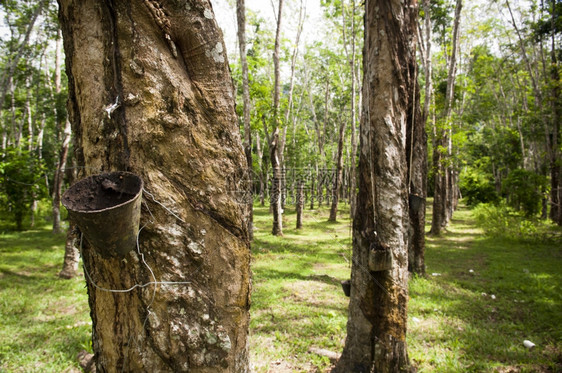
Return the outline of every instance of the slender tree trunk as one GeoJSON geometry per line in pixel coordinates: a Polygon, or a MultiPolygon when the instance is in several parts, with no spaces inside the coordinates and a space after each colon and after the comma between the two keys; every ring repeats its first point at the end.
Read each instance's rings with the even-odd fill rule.
{"type": "Polygon", "coordinates": [[[243,91],[243,117],[244,139],[244,148],[247,165],[247,180],[250,186],[250,194],[247,202],[249,213],[249,228],[250,240],[253,240],[253,179],[252,144],[250,114],[251,109],[250,102],[248,67],[246,55],[246,47],[245,28],[246,24],[245,15],[245,0],[237,0],[237,6],[238,40],[240,55],[240,61],[242,69],[243,91]]]}
{"type": "Polygon", "coordinates": [[[270,158],[273,174],[271,196],[271,205],[273,217],[273,222],[272,235],[282,235],[282,216],[283,212],[282,207],[282,171],[280,162],[279,139],[279,127],[278,118],[280,102],[280,64],[279,57],[283,0],[279,0],[278,7],[277,25],[274,52],[273,55],[275,81],[274,84],[273,110],[273,134],[270,141],[270,158]]]}
{"type": "MultiPolygon", "coordinates": [[[[550,173],[551,185],[550,198],[551,204],[550,217],[557,225],[562,226],[562,188],[560,185],[560,180],[562,173],[562,162],[560,158],[560,126],[562,107],[560,93],[560,87],[559,64],[557,58],[557,53],[555,33],[556,32],[552,31],[551,40],[551,66],[550,70],[551,82],[551,92],[552,96],[551,101],[552,118],[551,133],[549,134],[550,154],[550,173]]],[[[556,8],[556,0],[551,0],[551,29],[555,30],[556,8]]]]}
{"type": "Polygon", "coordinates": [[[267,171],[264,167],[268,163],[263,160],[264,155],[261,143],[259,132],[256,132],[256,149],[258,161],[258,166],[260,174],[259,179],[260,190],[259,193],[260,205],[263,207],[265,204],[265,188],[267,175],[267,171]]]}
{"type": "MultiPolygon", "coordinates": [[[[407,132],[408,144],[406,151],[408,162],[409,213],[410,231],[408,245],[408,270],[413,273],[424,276],[425,272],[425,215],[427,188],[427,138],[425,130],[425,121],[420,109],[420,101],[419,88],[417,80],[417,65],[414,60],[410,66],[409,75],[414,77],[411,86],[412,90],[410,94],[411,100],[409,103],[408,116],[408,127],[407,132]]],[[[426,100],[430,98],[426,95],[426,100]]]]}
{"type": "MultiPolygon", "coordinates": [[[[69,226],[66,232],[65,247],[65,253],[61,272],[59,272],[58,276],[65,279],[70,279],[75,277],[78,273],[78,266],[80,258],[80,253],[78,248],[80,236],[80,231],[74,222],[69,221],[69,226]]],[[[55,173],[55,178],[59,177],[54,183],[54,188],[62,186],[56,182],[61,183],[65,176],[69,184],[71,184],[75,181],[77,174],[75,165],[67,171],[72,171],[70,172],[65,172],[66,162],[67,157],[66,157],[64,166],[58,168],[57,171],[60,169],[61,174],[57,176],[55,173]]],[[[65,140],[71,141],[71,136],[66,134],[66,133],[70,134],[70,122],[67,117],[65,124],[65,140]]],[[[60,201],[61,191],[59,191],[59,205],[60,207],[60,201]]],[[[69,146],[67,144],[67,154],[69,146]]]]}
{"type": "MultiPolygon", "coordinates": [[[[456,186],[452,184],[453,180],[451,166],[445,164],[444,160],[445,150],[448,154],[452,153],[450,143],[451,137],[445,128],[438,128],[435,132],[433,158],[433,164],[435,172],[434,197],[432,224],[430,233],[434,235],[440,235],[442,230],[448,225],[449,220],[452,215],[453,203],[453,191],[456,186]]],[[[452,51],[449,59],[447,85],[445,96],[445,106],[441,121],[446,128],[453,125],[450,123],[454,100],[454,89],[456,74],[457,56],[460,31],[460,19],[462,7],[462,0],[457,0],[456,3],[452,39],[452,51]]],[[[438,127],[437,122],[433,125],[438,127]]]]}
{"type": "Polygon", "coordinates": [[[277,127],[272,136],[272,140],[270,144],[270,155],[273,175],[272,180],[271,197],[271,204],[273,215],[273,223],[272,234],[278,236],[283,236],[282,221],[282,211],[281,184],[282,172],[279,161],[278,154],[278,148],[279,130],[277,127]]]}
{"type": "Polygon", "coordinates": [[[355,0],[352,0],[352,14],[351,53],[351,61],[350,63],[352,71],[351,92],[351,135],[350,133],[351,141],[350,170],[350,213],[351,217],[355,217],[356,205],[357,173],[357,137],[356,133],[357,119],[357,107],[361,107],[361,103],[357,104],[357,94],[356,90],[359,85],[359,75],[358,68],[356,65],[356,28],[355,23],[356,7],[355,0]]]}
{"type": "Polygon", "coordinates": [[[22,42],[19,46],[18,49],[8,63],[0,78],[0,103],[4,103],[5,98],[19,62],[24,53],[34,27],[35,23],[42,11],[44,6],[48,2],[45,0],[41,0],[36,6],[31,17],[28,25],[27,26],[26,33],[22,42]]]}
{"type": "MultiPolygon", "coordinates": [[[[61,232],[61,228],[60,205],[62,189],[64,182],[64,172],[68,156],[71,138],[71,125],[67,116],[65,123],[62,142],[58,157],[57,165],[54,176],[53,185],[52,211],[53,221],[53,233],[57,234],[61,232]]],[[[55,62],[55,92],[58,96],[61,92],[62,88],[61,83],[62,53],[62,31],[59,29],[57,36],[55,62]]],[[[72,263],[68,263],[70,267],[74,261],[73,255],[76,252],[72,251],[65,254],[65,261],[66,261],[67,256],[72,263]]],[[[66,250],[73,245],[69,245],[68,238],[65,246],[66,250]]],[[[60,129],[60,124],[57,124],[57,140],[60,129]]],[[[64,269],[65,264],[63,264],[64,269]]]]}
{"type": "Polygon", "coordinates": [[[304,184],[302,180],[299,180],[297,184],[296,206],[296,229],[301,229],[303,226],[302,221],[304,205],[305,201],[304,200],[304,184]]]}
{"type": "Polygon", "coordinates": [[[63,262],[63,266],[61,272],[59,272],[58,276],[65,279],[69,279],[74,278],[77,274],[80,255],[78,248],[79,242],[79,233],[74,223],[70,223],[66,238],[65,247],[65,254],[63,262]]]}
{"type": "Polygon", "coordinates": [[[337,160],[334,184],[332,194],[332,202],[328,221],[333,222],[337,222],[337,214],[339,198],[341,187],[342,181],[343,159],[343,153],[344,141],[346,126],[346,121],[342,118],[340,118],[339,135],[338,139],[337,160]]]}
{"type": "Polygon", "coordinates": [[[364,97],[364,113],[361,125],[361,148],[359,166],[359,190],[356,213],[353,225],[353,250],[351,288],[347,337],[343,353],[333,372],[396,372],[407,371],[409,365],[406,344],[406,330],[408,290],[407,286],[408,274],[408,209],[406,137],[409,98],[415,83],[410,73],[415,61],[413,38],[415,30],[417,9],[414,1],[399,1],[367,0],[365,22],[364,75],[363,93],[364,97]],[[389,255],[391,259],[390,265],[382,268],[376,258],[380,254],[389,255]]]}
{"type": "Polygon", "coordinates": [[[68,119],[65,122],[64,135],[62,143],[58,162],[53,181],[53,200],[52,204],[53,224],[53,233],[57,234],[61,232],[60,207],[62,188],[64,180],[64,170],[66,166],[71,138],[71,125],[68,119]]]}
{"type": "Polygon", "coordinates": [[[351,6],[352,8],[350,17],[351,21],[351,31],[350,35],[351,45],[351,51],[348,50],[347,45],[346,20],[345,3],[342,7],[342,16],[344,47],[350,68],[351,76],[351,102],[350,107],[351,117],[350,121],[351,125],[351,141],[350,167],[349,180],[349,190],[350,214],[353,219],[356,203],[355,204],[356,177],[356,160],[357,150],[356,127],[357,118],[356,101],[356,89],[358,78],[358,74],[356,74],[356,32],[355,21],[356,11],[355,0],[351,0],[351,6]]]}
{"type": "Polygon", "coordinates": [[[83,242],[82,250],[93,328],[93,348],[98,372],[248,372],[248,340],[250,277],[250,251],[246,211],[241,193],[230,193],[243,175],[246,162],[234,107],[234,94],[222,36],[208,0],[181,2],[89,0],[59,0],[59,17],[63,33],[69,83],[69,116],[72,126],[78,163],[86,172],[124,170],[138,174],[144,182],[144,200],[137,248],[122,257],[104,258],[88,242],[83,242]]]}

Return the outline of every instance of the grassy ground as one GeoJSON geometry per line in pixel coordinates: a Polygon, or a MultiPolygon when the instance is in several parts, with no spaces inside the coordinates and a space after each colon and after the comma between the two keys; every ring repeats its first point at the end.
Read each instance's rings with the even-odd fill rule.
{"type": "MultiPolygon", "coordinates": [[[[485,237],[475,226],[469,210],[459,209],[447,234],[439,238],[428,238],[426,258],[428,276],[410,281],[408,349],[411,361],[423,372],[562,372],[562,250],[560,245],[485,237]],[[522,345],[526,338],[537,346],[530,351],[522,345]]],[[[348,300],[341,291],[340,281],[349,277],[350,222],[344,210],[338,223],[327,223],[328,210],[305,211],[304,230],[294,230],[295,216],[291,209],[285,214],[285,237],[271,237],[271,224],[267,209],[258,207],[255,212],[256,233],[253,248],[253,287],[251,317],[251,346],[252,364],[255,372],[306,372],[325,371],[331,366],[327,358],[310,352],[311,346],[340,352],[344,342],[348,300]]],[[[90,349],[90,325],[83,277],[67,281],[56,277],[63,259],[63,236],[52,236],[47,226],[33,231],[0,233],[0,372],[69,372],[77,370],[76,355],[79,350],[90,349]]]]}
{"type": "Polygon", "coordinates": [[[0,372],[52,372],[77,371],[76,355],[81,350],[89,348],[91,326],[83,277],[67,280],[60,279],[55,275],[61,270],[64,253],[64,236],[54,236],[46,225],[38,229],[21,232],[0,233],[0,372]]]}

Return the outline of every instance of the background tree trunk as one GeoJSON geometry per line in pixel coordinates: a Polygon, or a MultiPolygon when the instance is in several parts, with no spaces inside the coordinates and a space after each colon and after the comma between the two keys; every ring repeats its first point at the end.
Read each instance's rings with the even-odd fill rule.
{"type": "Polygon", "coordinates": [[[246,211],[240,193],[233,193],[243,176],[245,160],[234,107],[234,95],[222,35],[218,27],[209,1],[166,2],[133,0],[129,2],[106,0],[59,0],[69,83],[69,114],[73,129],[77,159],[87,175],[102,171],[127,170],[142,176],[145,191],[138,251],[133,250],[123,258],[103,258],[85,242],[83,246],[84,267],[98,287],[88,280],[88,293],[93,325],[93,346],[98,371],[193,372],[247,372],[250,277],[250,258],[246,211]],[[129,289],[136,284],[144,285],[120,294],[104,290],[129,289]]]}
{"type": "Polygon", "coordinates": [[[273,222],[272,235],[282,235],[282,217],[283,213],[282,206],[282,166],[280,158],[281,153],[280,149],[279,134],[279,122],[278,118],[280,103],[280,60],[279,62],[281,25],[282,18],[283,0],[279,0],[278,6],[277,25],[274,51],[273,53],[274,71],[274,78],[273,117],[273,133],[270,140],[270,159],[273,173],[272,177],[271,206],[273,217],[273,222]]]}
{"type": "MultiPolygon", "coordinates": [[[[452,214],[455,203],[454,198],[456,185],[454,185],[455,178],[452,166],[449,162],[445,162],[444,154],[448,154],[450,159],[452,160],[451,138],[452,136],[446,128],[438,128],[438,124],[434,122],[434,138],[433,165],[435,172],[434,183],[434,192],[433,213],[431,230],[431,234],[436,235],[440,235],[441,231],[447,226],[452,214]]],[[[446,127],[453,126],[450,122],[454,101],[454,93],[456,73],[457,56],[460,31],[460,19],[462,7],[462,0],[456,0],[455,14],[453,26],[451,55],[449,60],[444,112],[442,120],[446,127]]]]}
{"type": "Polygon", "coordinates": [[[340,117],[340,123],[339,127],[337,155],[336,168],[334,178],[334,184],[332,192],[332,202],[328,221],[333,222],[337,222],[337,214],[339,198],[341,187],[342,181],[343,159],[343,153],[344,141],[346,125],[346,120],[340,117]]]}
{"type": "Polygon", "coordinates": [[[409,75],[414,77],[411,84],[410,98],[407,122],[408,123],[407,136],[408,145],[406,149],[408,164],[409,212],[409,221],[410,225],[408,247],[408,268],[410,272],[420,275],[425,275],[425,217],[427,186],[427,138],[425,130],[425,123],[420,108],[420,101],[419,86],[417,80],[417,64],[414,57],[414,59],[409,67],[409,75]]]}
{"type": "Polygon", "coordinates": [[[77,274],[79,261],[80,257],[78,248],[79,234],[74,223],[71,223],[67,232],[65,246],[65,254],[62,269],[58,276],[65,279],[69,279],[74,278],[77,274]]]}
{"type": "Polygon", "coordinates": [[[243,117],[244,139],[244,148],[247,165],[247,173],[246,177],[250,187],[250,193],[248,197],[247,204],[249,216],[249,230],[250,240],[253,240],[253,182],[254,178],[253,172],[252,149],[252,143],[250,115],[251,108],[250,105],[249,78],[248,67],[246,53],[246,45],[245,28],[246,24],[245,15],[245,0],[236,0],[237,8],[238,40],[240,55],[240,62],[242,70],[243,96],[243,117]]]}
{"type": "Polygon", "coordinates": [[[393,372],[406,371],[409,365],[406,346],[406,311],[408,295],[407,280],[408,210],[406,134],[409,100],[415,81],[410,72],[415,60],[413,45],[417,10],[414,1],[399,1],[367,0],[366,5],[365,28],[364,83],[363,87],[364,103],[364,113],[361,125],[361,136],[359,170],[359,190],[356,213],[353,225],[353,248],[351,290],[346,342],[342,356],[334,372],[393,372]],[[388,271],[370,271],[369,258],[373,251],[391,252],[392,264],[388,271]]]}
{"type": "Polygon", "coordinates": [[[297,183],[296,206],[296,229],[301,229],[303,226],[302,222],[304,205],[305,202],[304,197],[304,183],[301,179],[297,183]]]}
{"type": "Polygon", "coordinates": [[[562,188],[560,185],[560,181],[562,173],[562,162],[560,158],[560,126],[562,107],[560,96],[560,84],[559,65],[557,57],[557,53],[555,33],[556,9],[556,0],[551,0],[551,26],[552,30],[551,41],[551,51],[550,49],[551,63],[550,73],[551,79],[551,96],[552,123],[547,144],[549,145],[551,189],[550,194],[551,208],[550,217],[557,225],[562,226],[562,188]]]}

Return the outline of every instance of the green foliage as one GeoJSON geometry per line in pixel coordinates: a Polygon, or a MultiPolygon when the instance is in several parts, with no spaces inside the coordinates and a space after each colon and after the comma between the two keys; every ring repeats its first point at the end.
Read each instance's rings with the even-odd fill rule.
{"type": "Polygon", "coordinates": [[[467,168],[461,172],[459,185],[462,193],[463,199],[466,199],[466,204],[469,206],[473,206],[479,203],[494,203],[498,202],[500,197],[496,191],[493,180],[489,174],[486,174],[475,168],[467,168]]]}
{"type": "Polygon", "coordinates": [[[500,204],[480,204],[475,207],[472,212],[477,224],[482,228],[487,235],[494,237],[501,237],[518,240],[525,240],[534,242],[551,241],[561,241],[562,237],[562,231],[554,226],[545,221],[531,218],[521,214],[502,201],[500,204]]]}
{"type": "Polygon", "coordinates": [[[509,205],[518,210],[522,210],[526,216],[531,216],[535,215],[540,211],[542,199],[544,198],[548,186],[546,177],[537,174],[533,172],[522,169],[515,169],[510,172],[502,184],[502,192],[508,196],[509,205]]]}
{"type": "Polygon", "coordinates": [[[26,212],[30,211],[30,207],[32,202],[46,196],[47,192],[44,181],[45,168],[43,162],[32,153],[24,149],[19,149],[9,148],[0,163],[0,197],[3,201],[2,208],[11,215],[19,231],[23,228],[23,220],[26,212]]]}

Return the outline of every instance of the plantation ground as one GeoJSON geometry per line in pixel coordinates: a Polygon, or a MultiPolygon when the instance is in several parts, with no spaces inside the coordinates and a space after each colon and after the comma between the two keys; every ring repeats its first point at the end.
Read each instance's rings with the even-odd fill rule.
{"type": "MultiPolygon", "coordinates": [[[[411,361],[422,372],[562,372],[562,250],[559,243],[549,242],[542,243],[485,236],[475,225],[469,210],[462,208],[456,214],[449,231],[441,238],[427,238],[427,277],[413,278],[410,283],[408,347],[411,361]],[[522,344],[526,338],[537,345],[529,351],[522,344]]],[[[295,214],[288,210],[285,218],[285,234],[282,238],[270,236],[270,219],[266,208],[255,209],[255,240],[253,244],[253,281],[251,333],[252,364],[254,372],[305,372],[326,371],[330,366],[329,359],[311,352],[312,347],[340,352],[344,342],[348,300],[341,291],[340,281],[349,278],[350,270],[348,260],[351,251],[350,222],[344,210],[338,223],[327,223],[328,209],[305,211],[304,230],[294,230],[295,214]]],[[[77,372],[76,354],[82,349],[91,350],[89,312],[83,277],[67,281],[56,277],[62,263],[64,236],[52,236],[47,226],[29,232],[0,232],[0,372],[77,372]]]]}

